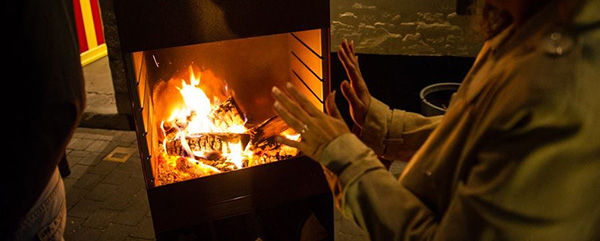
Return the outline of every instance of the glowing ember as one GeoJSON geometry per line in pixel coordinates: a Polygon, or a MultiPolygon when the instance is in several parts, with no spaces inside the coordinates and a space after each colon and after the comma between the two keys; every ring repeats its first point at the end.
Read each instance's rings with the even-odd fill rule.
{"type": "Polygon", "coordinates": [[[156,152],[158,169],[156,184],[162,185],[262,164],[289,158],[298,155],[297,149],[275,143],[272,137],[280,134],[290,139],[299,140],[300,136],[276,119],[272,118],[257,126],[246,128],[246,119],[231,95],[221,99],[214,97],[212,103],[201,87],[201,72],[195,73],[190,65],[189,85],[185,80],[181,80],[181,87],[177,87],[184,103],[181,107],[173,110],[171,116],[160,123],[163,139],[159,141],[160,149],[156,152]]]}

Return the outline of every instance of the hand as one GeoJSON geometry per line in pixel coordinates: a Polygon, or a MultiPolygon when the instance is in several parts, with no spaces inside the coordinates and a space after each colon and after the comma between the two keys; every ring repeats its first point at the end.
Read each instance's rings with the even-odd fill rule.
{"type": "Polygon", "coordinates": [[[343,119],[335,103],[335,91],[326,98],[326,105],[327,115],[318,109],[294,87],[290,83],[286,83],[286,93],[275,87],[271,90],[275,99],[274,108],[275,112],[292,128],[301,135],[300,141],[291,140],[280,136],[276,137],[276,141],[289,146],[297,148],[306,155],[316,161],[320,159],[322,153],[327,144],[328,144],[340,135],[350,132],[343,119]]]}
{"type": "Polygon", "coordinates": [[[350,81],[343,81],[341,85],[341,89],[344,96],[350,104],[350,114],[355,124],[362,128],[364,124],[367,112],[371,101],[371,97],[366,84],[363,78],[359,67],[358,58],[355,54],[354,47],[354,42],[348,43],[345,39],[342,43],[338,52],[338,56],[346,71],[350,81]]]}

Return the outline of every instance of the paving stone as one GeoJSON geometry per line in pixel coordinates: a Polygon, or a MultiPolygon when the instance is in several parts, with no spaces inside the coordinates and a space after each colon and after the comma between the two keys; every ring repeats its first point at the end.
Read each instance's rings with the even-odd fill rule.
{"type": "Polygon", "coordinates": [[[117,188],[118,191],[122,193],[136,194],[137,193],[141,190],[145,188],[143,180],[142,180],[135,178],[129,178],[117,188]]]}
{"type": "Polygon", "coordinates": [[[107,209],[115,210],[119,211],[125,209],[133,199],[134,195],[132,194],[116,193],[118,194],[112,195],[108,198],[108,199],[104,201],[101,207],[107,209]]]}
{"type": "Polygon", "coordinates": [[[131,132],[121,132],[116,135],[113,140],[118,142],[125,143],[131,143],[135,141],[137,141],[137,139],[136,135],[134,131],[129,131],[131,132]]]}
{"type": "Polygon", "coordinates": [[[80,137],[80,138],[92,140],[103,140],[108,141],[112,140],[113,137],[109,135],[106,135],[94,133],[84,133],[86,134],[80,137]]]}
{"type": "Polygon", "coordinates": [[[147,192],[144,188],[137,193],[138,194],[133,195],[131,202],[131,205],[134,205],[134,207],[144,211],[147,212],[149,209],[149,202],[147,196],[147,192]]]}
{"type": "Polygon", "coordinates": [[[78,179],[80,178],[86,173],[89,166],[78,164],[70,168],[71,169],[71,173],[69,176],[69,178],[78,179]]]}
{"type": "Polygon", "coordinates": [[[149,218],[145,215],[149,212],[149,206],[145,192],[145,189],[133,196],[129,204],[120,212],[118,216],[113,219],[113,222],[128,225],[137,225],[140,221],[140,220],[144,218],[149,218]]]}
{"type": "Polygon", "coordinates": [[[110,241],[126,240],[126,238],[129,237],[130,232],[131,234],[132,227],[115,223],[110,223],[106,229],[101,233],[101,235],[100,239],[103,240],[112,240],[110,241]]]}
{"type": "Polygon", "coordinates": [[[140,163],[140,167],[133,171],[132,172],[131,178],[139,179],[142,180],[143,183],[145,179],[144,178],[144,174],[140,163]]]}
{"type": "Polygon", "coordinates": [[[97,137],[98,140],[111,141],[114,139],[114,133],[113,133],[109,131],[109,133],[103,134],[99,134],[97,137]]]}
{"type": "Polygon", "coordinates": [[[130,206],[128,206],[128,207],[120,211],[118,214],[112,221],[116,223],[133,226],[138,224],[139,223],[141,219],[145,217],[146,211],[138,209],[138,208],[130,206]]]}
{"type": "Polygon", "coordinates": [[[99,208],[102,203],[98,201],[86,199],[85,198],[80,201],[72,208],[68,211],[68,215],[71,216],[82,218],[87,218],[92,214],[99,208]]]}
{"type": "Polygon", "coordinates": [[[76,229],[85,221],[85,219],[71,216],[67,216],[67,220],[65,229],[65,233],[76,229]]]}
{"type": "Polygon", "coordinates": [[[123,183],[128,180],[132,173],[131,171],[126,171],[115,169],[102,181],[103,183],[119,185],[123,183]]]}
{"type": "Polygon", "coordinates": [[[89,170],[89,173],[91,173],[103,175],[109,175],[119,164],[119,163],[107,161],[101,161],[94,167],[89,170]]]}
{"type": "Polygon", "coordinates": [[[69,209],[74,206],[80,201],[84,198],[84,196],[90,191],[85,189],[75,187],[71,187],[70,189],[66,191],[66,196],[67,206],[69,209]]]}
{"type": "Polygon", "coordinates": [[[89,189],[91,190],[92,189],[103,180],[104,176],[96,174],[88,173],[87,173],[77,180],[73,186],[74,187],[89,189]]]}
{"type": "Polygon", "coordinates": [[[73,157],[85,157],[89,155],[90,153],[90,152],[82,150],[72,150],[70,153],[69,151],[68,158],[73,157]]]}
{"type": "Polygon", "coordinates": [[[82,226],[95,228],[100,229],[106,229],[111,221],[118,213],[117,211],[111,210],[101,209],[97,209],[85,222],[81,224],[82,226]]]}
{"type": "Polygon", "coordinates": [[[78,128],[79,131],[82,135],[79,136],[79,138],[97,140],[102,138],[101,135],[110,135],[109,132],[110,134],[109,130],[104,129],[90,128],[80,128],[82,127],[78,128]]]}
{"type": "Polygon", "coordinates": [[[94,152],[98,153],[106,151],[105,149],[108,145],[109,143],[108,141],[100,140],[94,140],[85,150],[87,151],[94,152]]]}
{"type": "Polygon", "coordinates": [[[154,239],[155,237],[154,229],[153,228],[152,219],[148,217],[144,217],[139,223],[139,224],[134,227],[130,235],[131,237],[147,239],[154,239]]]}
{"type": "Polygon", "coordinates": [[[71,147],[75,143],[81,139],[81,138],[73,136],[72,137],[67,144],[66,151],[67,154],[72,150],[74,149],[71,147]]]}
{"type": "Polygon", "coordinates": [[[129,241],[141,241],[156,240],[154,239],[145,239],[134,237],[128,236],[130,237],[128,237],[124,240],[129,241]]]}
{"type": "Polygon", "coordinates": [[[96,186],[96,187],[85,196],[88,200],[89,199],[100,201],[105,201],[116,194],[116,188],[119,186],[108,184],[101,183],[97,185],[96,186]]]}
{"type": "Polygon", "coordinates": [[[93,140],[85,139],[72,139],[67,146],[68,149],[77,150],[84,150],[90,146],[94,141],[93,140]]]}
{"type": "Polygon", "coordinates": [[[70,240],[74,241],[81,240],[90,241],[103,240],[100,235],[104,232],[102,230],[83,226],[79,226],[72,229],[66,230],[64,234],[64,240],[70,240]]]}
{"type": "Polygon", "coordinates": [[[72,141],[74,139],[80,139],[86,134],[83,131],[84,128],[79,127],[79,128],[76,129],[72,137],[72,141]]]}
{"type": "Polygon", "coordinates": [[[140,171],[142,170],[141,161],[139,157],[135,158],[137,157],[131,156],[127,161],[120,164],[117,168],[117,169],[127,171],[140,171]]]}
{"type": "Polygon", "coordinates": [[[81,165],[86,165],[90,166],[91,165],[95,165],[102,161],[102,157],[100,156],[96,153],[90,153],[90,154],[83,158],[78,164],[81,165]]]}
{"type": "Polygon", "coordinates": [[[79,163],[83,158],[84,157],[73,156],[69,156],[68,154],[67,159],[67,161],[69,165],[69,167],[72,167],[79,163]]]}
{"type": "Polygon", "coordinates": [[[77,181],[77,179],[66,177],[62,179],[64,180],[63,181],[66,192],[68,192],[76,181],[77,181]]]}

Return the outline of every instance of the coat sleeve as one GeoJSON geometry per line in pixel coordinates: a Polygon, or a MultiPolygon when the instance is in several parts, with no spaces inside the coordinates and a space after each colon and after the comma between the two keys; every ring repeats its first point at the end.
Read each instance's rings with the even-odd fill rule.
{"type": "Polygon", "coordinates": [[[594,150],[587,150],[584,143],[578,143],[575,136],[578,128],[568,127],[545,126],[541,123],[526,130],[521,130],[488,144],[479,154],[476,162],[466,180],[458,184],[448,208],[443,214],[435,213],[379,163],[374,152],[363,144],[352,133],[340,136],[326,147],[320,162],[338,176],[339,191],[334,191],[337,206],[345,217],[354,221],[374,240],[578,240],[600,234],[597,229],[600,215],[600,187],[596,184],[600,182],[600,158],[590,155],[594,150]],[[576,147],[582,145],[583,149],[576,147]]]}
{"type": "Polygon", "coordinates": [[[426,117],[419,114],[395,109],[390,109],[387,105],[376,99],[372,98],[367,114],[364,127],[360,132],[360,139],[368,146],[373,149],[376,154],[386,159],[408,161],[412,155],[416,152],[425,141],[433,130],[440,122],[443,116],[426,117]]]}
{"type": "Polygon", "coordinates": [[[326,147],[320,160],[329,170],[338,176],[337,186],[333,191],[337,207],[346,218],[353,220],[367,233],[372,240],[403,240],[409,237],[424,237],[433,235],[438,225],[433,212],[428,208],[410,191],[403,187],[401,183],[390,174],[378,160],[374,152],[363,143],[353,134],[344,134],[333,141],[326,147]]]}

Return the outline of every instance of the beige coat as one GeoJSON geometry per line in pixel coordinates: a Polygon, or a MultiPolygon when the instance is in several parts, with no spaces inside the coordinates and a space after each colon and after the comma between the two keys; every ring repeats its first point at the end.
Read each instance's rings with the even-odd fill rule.
{"type": "Polygon", "coordinates": [[[559,28],[555,21],[557,14],[555,4],[550,4],[516,31],[511,27],[487,42],[449,107],[445,116],[429,118],[399,110],[390,110],[385,104],[373,99],[366,118],[366,125],[359,138],[352,134],[341,135],[327,146],[320,161],[339,177],[334,193],[344,216],[352,219],[375,240],[600,240],[600,28],[574,33],[569,31],[574,26],[583,26],[600,20],[600,0],[590,0],[570,28],[559,28]],[[377,155],[394,160],[409,160],[409,164],[398,181],[378,161],[377,155]]]}

